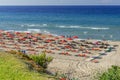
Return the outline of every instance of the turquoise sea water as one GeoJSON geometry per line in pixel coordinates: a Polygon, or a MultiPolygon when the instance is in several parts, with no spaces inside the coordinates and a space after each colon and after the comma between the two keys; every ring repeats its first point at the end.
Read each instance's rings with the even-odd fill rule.
{"type": "Polygon", "coordinates": [[[79,36],[79,38],[86,39],[86,38],[99,39],[116,40],[120,40],[120,6],[0,6],[0,29],[5,30],[27,31],[34,31],[38,32],[49,33],[57,35],[66,35],[70,36],[75,35],[79,36]]]}

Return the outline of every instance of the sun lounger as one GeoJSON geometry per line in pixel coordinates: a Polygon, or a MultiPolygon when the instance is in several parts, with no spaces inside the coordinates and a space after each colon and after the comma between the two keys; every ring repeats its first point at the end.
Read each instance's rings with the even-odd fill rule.
{"type": "Polygon", "coordinates": [[[99,61],[95,59],[92,59],[94,60],[90,60],[95,63],[99,63],[99,61]]]}
{"type": "Polygon", "coordinates": [[[103,58],[99,55],[94,55],[96,56],[92,56],[92,58],[97,59],[101,59],[103,58]]]}

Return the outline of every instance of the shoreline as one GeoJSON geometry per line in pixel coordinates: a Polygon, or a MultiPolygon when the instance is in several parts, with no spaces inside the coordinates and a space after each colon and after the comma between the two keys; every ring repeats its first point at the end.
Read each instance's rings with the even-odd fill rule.
{"type": "MultiPolygon", "coordinates": [[[[32,33],[30,34],[38,33],[42,34],[51,35],[55,37],[63,36],[61,35],[53,34],[49,32],[42,32],[36,29],[30,29],[29,31],[29,29],[25,31],[10,30],[0,30],[1,31],[9,32],[13,33],[17,32],[24,33],[32,33]]],[[[116,41],[119,42],[120,40],[114,40],[102,39],[98,39],[86,38],[80,38],[79,36],[79,40],[89,40],[102,41],[114,41],[112,42],[116,41]]],[[[66,36],[68,35],[65,35],[63,35],[67,38],[66,36]]],[[[80,34],[83,35],[85,34],[80,34]]],[[[68,37],[69,37],[70,36],[68,36],[68,37]]]]}

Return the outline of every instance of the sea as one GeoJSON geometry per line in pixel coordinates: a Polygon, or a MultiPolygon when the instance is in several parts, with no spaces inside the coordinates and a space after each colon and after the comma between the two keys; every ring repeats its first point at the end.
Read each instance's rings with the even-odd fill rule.
{"type": "Polygon", "coordinates": [[[113,6],[115,5],[109,6],[105,5],[99,6],[95,5],[93,6],[90,5],[86,6],[0,6],[0,30],[15,31],[20,31],[37,32],[41,33],[52,34],[56,36],[63,35],[68,37],[75,36],[79,36],[80,39],[90,39],[105,40],[109,40],[120,41],[120,6],[113,6]]]}

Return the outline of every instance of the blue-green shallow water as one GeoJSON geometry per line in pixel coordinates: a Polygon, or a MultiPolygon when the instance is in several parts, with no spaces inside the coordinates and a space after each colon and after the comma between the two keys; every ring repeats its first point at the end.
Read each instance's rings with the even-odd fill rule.
{"type": "Polygon", "coordinates": [[[54,34],[59,35],[76,35],[83,39],[89,38],[96,39],[118,40],[120,40],[120,6],[0,6],[0,29],[5,30],[27,31],[31,31],[31,29],[34,29],[34,31],[39,31],[41,32],[54,34]]]}

